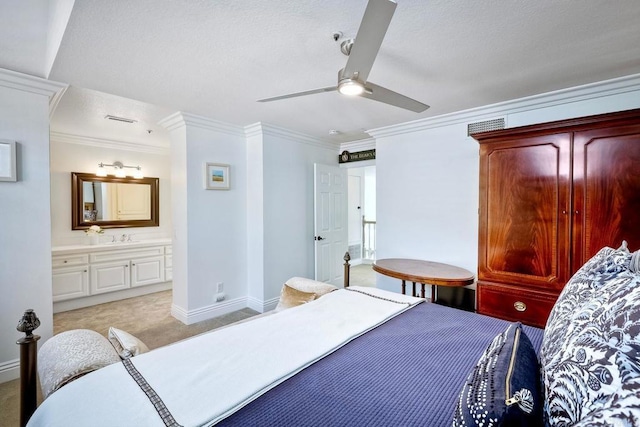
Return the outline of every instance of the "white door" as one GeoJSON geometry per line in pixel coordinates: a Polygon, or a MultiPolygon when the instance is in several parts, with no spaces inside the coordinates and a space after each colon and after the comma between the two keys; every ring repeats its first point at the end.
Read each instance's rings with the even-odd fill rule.
{"type": "Polygon", "coordinates": [[[344,279],[344,262],[343,258],[348,249],[347,208],[347,171],[336,166],[314,164],[315,177],[314,182],[315,204],[315,279],[341,287],[344,279]]]}
{"type": "MultiPolygon", "coordinates": [[[[349,247],[353,249],[355,247],[362,248],[362,217],[363,213],[362,188],[362,176],[348,174],[348,243],[349,247]]],[[[349,252],[353,259],[361,259],[361,249],[354,252],[349,252]]]]}

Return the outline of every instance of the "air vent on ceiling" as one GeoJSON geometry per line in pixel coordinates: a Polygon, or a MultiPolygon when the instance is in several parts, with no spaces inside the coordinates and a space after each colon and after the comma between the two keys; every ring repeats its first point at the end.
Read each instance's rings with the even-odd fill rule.
{"type": "Polygon", "coordinates": [[[137,122],[137,120],[128,118],[115,116],[111,115],[106,115],[105,118],[106,119],[123,122],[129,123],[133,123],[137,122]]]}
{"type": "Polygon", "coordinates": [[[499,118],[480,122],[472,123],[468,124],[468,136],[477,133],[503,129],[505,128],[505,118],[499,118]]]}

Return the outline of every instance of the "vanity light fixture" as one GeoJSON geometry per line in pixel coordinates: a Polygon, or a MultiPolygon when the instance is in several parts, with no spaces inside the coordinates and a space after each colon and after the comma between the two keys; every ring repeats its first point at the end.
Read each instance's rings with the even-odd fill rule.
{"type": "Polygon", "coordinates": [[[125,168],[134,169],[132,176],[133,178],[140,179],[144,177],[140,166],[131,166],[125,165],[119,161],[115,161],[113,164],[99,163],[98,168],[96,172],[96,176],[103,177],[107,177],[107,171],[106,167],[113,167],[115,170],[114,175],[119,178],[124,178],[127,176],[125,168]]]}

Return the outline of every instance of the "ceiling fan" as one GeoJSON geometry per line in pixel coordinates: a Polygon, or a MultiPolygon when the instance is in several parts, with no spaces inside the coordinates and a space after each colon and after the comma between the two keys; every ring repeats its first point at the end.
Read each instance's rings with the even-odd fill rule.
{"type": "Polygon", "coordinates": [[[423,112],[430,107],[413,99],[367,81],[368,76],[370,72],[397,5],[394,0],[369,0],[368,4],[354,42],[351,46],[343,49],[349,57],[344,68],[338,72],[338,86],[333,86],[258,100],[258,102],[267,102],[326,92],[337,91],[344,95],[353,96],[359,96],[416,112],[423,112]]]}

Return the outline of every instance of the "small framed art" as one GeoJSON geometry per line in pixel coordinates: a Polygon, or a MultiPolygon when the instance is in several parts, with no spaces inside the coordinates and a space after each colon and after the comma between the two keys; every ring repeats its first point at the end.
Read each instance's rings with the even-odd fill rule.
{"type": "Polygon", "coordinates": [[[210,163],[205,163],[205,169],[204,173],[205,181],[205,189],[210,190],[229,190],[230,186],[230,165],[226,164],[210,163]]]}
{"type": "Polygon", "coordinates": [[[16,144],[14,141],[0,140],[0,181],[10,181],[14,182],[17,181],[16,160],[16,144]]]}

